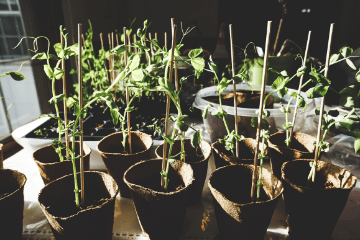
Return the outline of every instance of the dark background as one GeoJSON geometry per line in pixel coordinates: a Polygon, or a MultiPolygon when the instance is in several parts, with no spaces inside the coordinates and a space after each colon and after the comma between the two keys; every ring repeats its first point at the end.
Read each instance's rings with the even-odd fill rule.
{"type": "MultiPolygon", "coordinates": [[[[129,19],[137,18],[133,26],[134,30],[141,27],[145,18],[152,22],[148,30],[153,33],[157,31],[160,45],[164,44],[163,37],[164,32],[170,33],[170,18],[173,17],[178,25],[182,22],[184,28],[191,26],[198,26],[184,40],[185,48],[195,48],[201,46],[211,53],[214,51],[219,33],[219,26],[223,21],[227,26],[231,23],[234,28],[234,44],[243,49],[249,41],[263,47],[265,43],[267,20],[273,21],[272,26],[271,46],[274,42],[279,21],[282,15],[281,7],[277,0],[250,0],[246,1],[234,0],[188,0],[180,1],[158,0],[60,0],[27,0],[20,2],[26,29],[28,36],[47,36],[52,43],[59,42],[59,25],[65,26],[71,37],[77,38],[77,23],[82,23],[84,35],[88,27],[87,19],[90,19],[93,25],[94,35],[93,43],[96,48],[100,47],[99,35],[101,31],[106,37],[109,32],[117,31],[122,32],[122,27],[129,27],[129,19]]],[[[331,52],[335,53],[343,46],[348,45],[355,49],[359,47],[360,1],[352,0],[343,1],[333,0],[306,0],[296,1],[287,1],[287,10],[280,35],[278,46],[282,44],[285,39],[290,39],[294,41],[301,47],[305,48],[308,31],[312,30],[312,35],[309,54],[323,62],[325,61],[330,23],[335,23],[333,42],[331,52]],[[305,14],[302,9],[306,9],[305,14]]],[[[51,112],[51,107],[46,103],[50,99],[49,82],[43,72],[42,66],[34,61],[33,65],[39,94],[41,99],[43,112],[51,112]]],[[[337,65],[329,70],[329,78],[333,80],[333,87],[339,90],[346,82],[346,75],[337,65]]],[[[229,51],[228,27],[226,27],[225,44],[229,51]]],[[[327,97],[327,104],[336,103],[333,97],[327,97]]],[[[104,38],[105,46],[107,46],[107,37],[104,38]]],[[[167,42],[170,46],[170,35],[167,42]]],[[[241,51],[236,48],[236,52],[241,51]]],[[[71,81],[72,77],[67,78],[71,81]]],[[[71,88],[71,84],[67,85],[71,88]]]]}

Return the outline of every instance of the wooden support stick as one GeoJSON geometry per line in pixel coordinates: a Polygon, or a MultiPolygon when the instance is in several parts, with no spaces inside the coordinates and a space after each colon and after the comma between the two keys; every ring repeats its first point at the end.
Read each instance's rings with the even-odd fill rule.
{"type": "MultiPolygon", "coordinates": [[[[236,76],[235,75],[235,69],[234,52],[233,35],[233,31],[232,24],[229,25],[230,37],[231,55],[232,74],[232,77],[236,76]]],[[[235,116],[234,114],[235,122],[235,134],[238,134],[238,130],[237,111],[237,101],[236,88],[236,84],[235,80],[233,80],[233,84],[234,104],[234,108],[235,116]]],[[[236,145],[236,157],[239,157],[239,142],[236,140],[235,139],[236,145]]]]}
{"type": "MultiPolygon", "coordinates": [[[[64,74],[62,78],[63,84],[63,92],[65,95],[63,99],[64,111],[64,123],[66,128],[65,133],[65,144],[67,148],[70,148],[69,141],[69,137],[67,125],[68,125],[67,106],[66,100],[67,96],[66,80],[65,71],[65,59],[62,59],[61,62],[61,69],[64,70],[64,74]]],[[[60,31],[61,44],[64,46],[64,39],[62,34],[60,31]]],[[[70,157],[70,155],[69,151],[66,151],[66,156],[69,157],[70,157]]]]}
{"type": "MultiPolygon", "coordinates": [[[[312,182],[314,183],[315,181],[316,174],[316,170],[319,152],[320,151],[319,146],[321,135],[322,122],[324,111],[325,100],[325,96],[323,96],[322,99],[321,103],[319,119],[317,135],[317,139],[316,144],[314,161],[313,168],[312,182]]],[[[332,23],[330,27],[328,43],[326,60],[324,76],[327,77],[328,75],[329,66],[330,62],[330,54],[332,39],[334,23],[332,23]]]]}
{"type": "Polygon", "coordinates": [[[154,39],[158,40],[158,36],[156,31],[154,34],[154,39]]]}
{"type": "Polygon", "coordinates": [[[261,93],[260,98],[260,102],[258,118],[258,122],[256,138],[256,144],[254,160],[254,169],[252,182],[251,195],[251,201],[254,202],[255,200],[256,185],[258,173],[257,175],[258,157],[258,155],[260,138],[261,126],[263,109],[264,107],[264,100],[265,90],[266,78],[268,62],[269,49],[271,26],[272,21],[268,21],[267,26],[267,32],[265,49],[264,62],[263,68],[262,83],[261,93]]]}
{"type": "MultiPolygon", "coordinates": [[[[101,45],[102,50],[106,51],[104,49],[103,39],[103,35],[104,34],[100,33],[100,37],[101,45]]],[[[111,85],[111,80],[109,74],[110,76],[109,71],[107,71],[107,79],[110,85],[111,85]]],[[[109,69],[107,66],[107,64],[106,59],[104,62],[106,70],[107,69],[109,69]]]]}
{"type": "Polygon", "coordinates": [[[277,45],[279,36],[280,35],[281,25],[282,27],[283,18],[281,18],[279,24],[277,33],[275,41],[272,55],[274,56],[276,52],[277,45]]]}
{"type": "MultiPolygon", "coordinates": [[[[78,72],[78,63],[76,55],[74,55],[75,61],[76,69],[78,72]]],[[[75,40],[73,35],[72,37],[72,41],[74,45],[75,44],[75,40]]]]}
{"type": "MultiPolygon", "coordinates": [[[[294,107],[294,113],[293,117],[292,126],[290,129],[290,136],[289,147],[291,146],[292,138],[293,138],[294,128],[297,114],[299,98],[298,96],[296,99],[295,109],[294,107]]],[[[306,66],[306,62],[308,54],[309,46],[311,35],[311,31],[309,31],[308,36],[306,48],[303,61],[303,66],[306,66]]],[[[300,78],[299,87],[297,93],[297,95],[300,95],[301,91],[302,83],[303,83],[304,73],[300,78]]]]}
{"type": "Polygon", "coordinates": [[[154,58],[154,56],[153,45],[151,41],[152,41],[152,39],[151,32],[148,33],[150,43],[150,47],[151,57],[152,62],[154,58]]]}
{"type": "MultiPolygon", "coordinates": [[[[112,55],[112,70],[113,68],[112,74],[112,78],[114,82],[115,79],[115,57],[116,56],[112,55]]],[[[112,50],[114,47],[114,32],[112,32],[111,35],[111,40],[112,50]]],[[[113,89],[114,93],[114,101],[118,100],[117,99],[116,94],[116,88],[117,88],[115,85],[113,89]]]]}
{"type": "MultiPolygon", "coordinates": [[[[171,26],[173,26],[172,42],[172,49],[170,65],[169,78],[169,82],[172,82],[173,66],[174,56],[174,52],[176,45],[176,32],[177,26],[175,25],[174,27],[173,23],[173,17],[171,20],[171,26]]],[[[171,96],[167,95],[166,115],[165,122],[165,135],[167,134],[168,128],[169,115],[170,107],[170,97],[171,96]]],[[[163,159],[162,170],[164,170],[164,172],[166,168],[167,150],[167,143],[164,139],[163,150],[163,159]]],[[[165,183],[163,178],[161,178],[161,186],[163,190],[164,186],[165,183]]]]}
{"type": "Polygon", "coordinates": [[[167,50],[167,32],[164,32],[164,45],[166,48],[167,50]]]}
{"type": "MultiPolygon", "coordinates": [[[[82,91],[82,70],[81,72],[82,66],[82,51],[81,42],[82,28],[82,24],[78,24],[78,42],[79,48],[78,61],[79,69],[78,73],[79,89],[79,107],[81,110],[83,106],[82,91]]],[[[84,169],[83,148],[83,134],[79,135],[80,141],[80,170],[81,190],[81,205],[84,205],[85,200],[84,179],[84,169]]],[[[80,116],[79,121],[80,128],[80,132],[83,132],[83,120],[82,116],[80,116]]]]}
{"type": "Polygon", "coordinates": [[[3,144],[0,143],[0,170],[3,169],[4,169],[3,166],[3,144]]]}
{"type": "MultiPolygon", "coordinates": [[[[112,49],[111,40],[111,35],[112,34],[108,33],[109,48],[110,50],[112,49]]],[[[109,65],[109,70],[111,69],[112,65],[113,56],[109,56],[109,61],[108,59],[109,65]]],[[[112,75],[113,74],[109,73],[110,79],[110,83],[111,83],[113,82],[112,75]]]]}
{"type": "MultiPolygon", "coordinates": [[[[128,133],[128,137],[129,153],[132,154],[131,136],[130,125],[130,112],[127,112],[127,117],[128,133]]],[[[125,67],[127,64],[127,44],[126,31],[126,27],[124,27],[123,29],[124,35],[125,56],[124,54],[125,61],[125,67]]],[[[126,103],[129,108],[129,90],[127,84],[126,86],[126,103]]]]}
{"type": "Polygon", "coordinates": [[[131,42],[130,34],[127,35],[125,33],[124,39],[126,35],[127,36],[127,44],[129,47],[128,48],[128,52],[131,52],[131,46],[130,48],[131,42]]]}
{"type": "MultiPolygon", "coordinates": [[[[85,39],[83,34],[81,34],[83,45],[85,48],[85,39]]],[[[92,70],[91,67],[89,59],[87,59],[87,62],[89,69],[90,72],[92,70]]],[[[96,83],[95,82],[93,78],[92,76],[91,79],[92,83],[96,83]]],[[[100,85],[98,86],[100,87],[100,85]]],[[[98,89],[100,90],[102,89],[98,89]]]]}
{"type": "MultiPolygon", "coordinates": [[[[133,34],[133,42],[135,43],[137,40],[136,34],[133,34]]],[[[134,48],[134,52],[137,54],[138,53],[137,48],[134,48]]]]}

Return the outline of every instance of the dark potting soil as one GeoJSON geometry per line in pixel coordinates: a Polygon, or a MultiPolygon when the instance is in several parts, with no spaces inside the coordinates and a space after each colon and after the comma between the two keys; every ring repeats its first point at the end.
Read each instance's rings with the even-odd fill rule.
{"type": "Polygon", "coordinates": [[[167,191],[163,191],[161,188],[161,177],[159,173],[159,176],[153,176],[149,178],[145,179],[142,180],[135,183],[137,185],[143,186],[143,187],[151,189],[155,191],[162,192],[170,192],[179,190],[184,187],[184,184],[182,180],[178,179],[173,177],[174,178],[169,177],[169,182],[167,191]]]}
{"type": "MultiPolygon", "coordinates": [[[[122,144],[121,146],[115,145],[110,146],[107,150],[107,152],[112,153],[116,153],[129,154],[129,147],[130,146],[126,145],[126,150],[124,151],[122,144]]],[[[142,147],[136,146],[132,146],[132,154],[133,154],[144,151],[145,150],[147,149],[142,147]]]]}
{"type": "Polygon", "coordinates": [[[49,206],[44,206],[46,207],[48,212],[53,215],[59,217],[68,217],[77,213],[81,210],[93,208],[97,206],[99,206],[106,202],[110,200],[110,198],[92,199],[86,199],[85,197],[85,204],[79,208],[77,208],[74,199],[74,194],[72,198],[73,199],[67,199],[63,201],[58,201],[53,207],[49,206]]]}

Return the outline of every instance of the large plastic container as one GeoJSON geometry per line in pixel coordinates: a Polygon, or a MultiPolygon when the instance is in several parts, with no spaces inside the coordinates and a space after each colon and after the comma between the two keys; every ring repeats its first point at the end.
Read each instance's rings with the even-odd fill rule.
{"type": "MultiPolygon", "coordinates": [[[[215,142],[217,139],[222,138],[226,135],[226,129],[222,119],[215,117],[210,113],[218,109],[219,104],[213,103],[204,99],[206,97],[219,95],[216,90],[216,86],[211,86],[198,91],[193,106],[199,109],[203,112],[205,107],[212,103],[213,108],[209,108],[209,112],[206,119],[204,119],[204,125],[210,136],[212,142],[215,142]]],[[[284,113],[279,110],[280,103],[287,104],[291,98],[291,103],[290,108],[292,112],[289,116],[289,121],[292,122],[295,105],[295,100],[288,95],[286,95],[282,98],[279,97],[277,93],[271,94],[274,98],[273,109],[267,109],[270,113],[269,117],[265,118],[271,126],[270,131],[272,133],[279,131],[284,131],[283,126],[286,122],[284,113]]],[[[238,114],[237,118],[239,129],[239,133],[247,137],[255,138],[256,134],[256,128],[251,127],[251,118],[259,115],[255,113],[259,108],[242,108],[238,107],[237,110],[238,114]]],[[[306,100],[307,105],[304,111],[300,108],[298,108],[298,113],[296,119],[294,130],[296,131],[300,131],[305,122],[307,114],[315,108],[314,100],[306,98],[305,93],[301,91],[301,96],[306,100]]],[[[223,109],[227,112],[226,121],[231,132],[235,128],[234,107],[223,105],[223,109]]],[[[237,91],[260,91],[262,86],[251,86],[243,83],[236,86],[237,91]]],[[[223,93],[229,93],[233,92],[233,86],[229,85],[223,93]]],[[[265,91],[268,93],[274,90],[270,86],[266,86],[265,91]]],[[[297,90],[289,89],[289,93],[297,90]]]]}

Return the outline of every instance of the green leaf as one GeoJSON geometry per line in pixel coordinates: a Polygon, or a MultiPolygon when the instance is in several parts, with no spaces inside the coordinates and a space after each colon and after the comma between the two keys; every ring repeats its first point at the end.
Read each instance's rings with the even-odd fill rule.
{"type": "Polygon", "coordinates": [[[69,73],[70,74],[77,74],[79,72],[77,70],[73,69],[71,69],[69,73]]]}
{"type": "Polygon", "coordinates": [[[280,72],[281,75],[285,77],[289,76],[288,75],[286,71],[287,70],[284,70],[280,72]]]}
{"type": "Polygon", "coordinates": [[[53,54],[49,54],[49,58],[52,60],[59,60],[61,59],[57,56],[53,54]]]}
{"type": "Polygon", "coordinates": [[[182,115],[178,117],[177,120],[180,121],[185,121],[189,120],[189,116],[187,115],[182,115]]]}
{"type": "Polygon", "coordinates": [[[222,77],[222,79],[216,88],[216,91],[220,92],[218,93],[220,94],[227,88],[229,84],[232,80],[230,79],[228,79],[224,77],[223,79],[222,77]]]}
{"type": "Polygon", "coordinates": [[[340,54],[332,54],[330,58],[330,65],[334,64],[338,59],[340,56],[340,54]]]}
{"type": "Polygon", "coordinates": [[[41,60],[46,59],[47,59],[46,54],[47,53],[41,52],[43,53],[38,53],[36,54],[31,58],[32,60],[37,59],[41,60]]]}
{"type": "Polygon", "coordinates": [[[59,102],[63,100],[65,96],[65,94],[61,94],[57,95],[53,97],[49,100],[49,103],[51,104],[55,103],[54,104],[59,102]]]}
{"type": "Polygon", "coordinates": [[[356,70],[356,68],[353,62],[349,59],[345,59],[345,60],[349,67],[353,69],[354,70],[356,70]]]}
{"type": "Polygon", "coordinates": [[[189,127],[190,126],[182,121],[177,121],[175,125],[175,128],[181,131],[186,132],[188,129],[189,127]]]}
{"type": "Polygon", "coordinates": [[[359,70],[356,74],[355,77],[358,83],[359,81],[360,83],[360,68],[359,70]]]}
{"type": "Polygon", "coordinates": [[[354,126],[355,126],[356,122],[353,120],[349,118],[345,119],[346,118],[342,119],[338,122],[343,126],[345,127],[350,131],[352,131],[354,126]]]}
{"type": "Polygon", "coordinates": [[[113,124],[116,125],[118,124],[120,115],[119,111],[115,109],[110,109],[110,112],[112,119],[113,124]]]}
{"type": "Polygon", "coordinates": [[[209,107],[213,107],[212,106],[211,104],[208,104],[208,106],[206,106],[202,115],[202,118],[205,119],[207,118],[208,110],[209,107]]]}
{"type": "Polygon", "coordinates": [[[131,73],[134,69],[138,68],[138,67],[140,63],[140,57],[137,53],[133,58],[130,64],[129,69],[131,73]]]}
{"type": "Polygon", "coordinates": [[[191,64],[194,68],[195,70],[200,71],[204,69],[205,65],[205,60],[202,58],[195,58],[191,59],[191,64]]]}
{"type": "Polygon", "coordinates": [[[352,85],[348,87],[346,87],[339,92],[341,96],[339,100],[339,104],[342,106],[347,107],[360,107],[360,102],[359,104],[360,99],[359,92],[355,87],[356,86],[352,85]]]}
{"type": "Polygon", "coordinates": [[[8,72],[4,74],[5,75],[0,76],[1,77],[9,75],[11,76],[13,80],[20,81],[24,80],[25,78],[21,73],[17,72],[8,72]]]}
{"type": "Polygon", "coordinates": [[[320,114],[320,108],[318,107],[316,108],[315,109],[315,114],[318,115],[320,114]]]}
{"type": "Polygon", "coordinates": [[[314,98],[321,97],[325,96],[328,90],[329,86],[316,86],[311,88],[306,92],[306,96],[309,98],[314,98]]]}
{"type": "Polygon", "coordinates": [[[331,84],[331,81],[323,75],[322,74],[315,71],[311,71],[310,73],[310,77],[311,75],[316,81],[317,82],[323,85],[327,85],[326,86],[331,84]]]}
{"type": "Polygon", "coordinates": [[[280,91],[277,92],[280,98],[281,98],[287,94],[288,92],[288,88],[284,87],[278,90],[280,91]]]}
{"type": "Polygon", "coordinates": [[[339,52],[340,52],[341,55],[345,58],[349,56],[353,51],[353,49],[349,47],[342,47],[339,52]]]}
{"type": "Polygon", "coordinates": [[[54,71],[54,75],[55,79],[57,79],[58,80],[62,78],[64,74],[64,70],[63,69],[55,68],[54,71]]]}
{"type": "Polygon", "coordinates": [[[258,122],[258,117],[252,117],[251,120],[251,125],[252,127],[256,127],[258,122]]]}
{"type": "Polygon", "coordinates": [[[132,79],[135,81],[142,81],[144,77],[144,75],[142,69],[137,69],[133,71],[132,74],[132,79]]]}
{"type": "Polygon", "coordinates": [[[272,68],[270,68],[267,70],[278,75],[281,75],[281,73],[280,73],[274,69],[272,68]]]}
{"type": "Polygon", "coordinates": [[[193,59],[194,58],[195,58],[200,55],[203,51],[203,50],[202,48],[199,48],[191,50],[188,54],[189,58],[193,59]]]}
{"type": "Polygon", "coordinates": [[[174,144],[174,140],[168,135],[167,136],[163,136],[164,140],[169,144],[174,144]]]}
{"type": "Polygon", "coordinates": [[[76,55],[78,55],[79,50],[78,43],[75,43],[75,44],[68,47],[69,50],[71,51],[76,55]]]}
{"type": "Polygon", "coordinates": [[[70,108],[75,104],[78,102],[72,97],[70,97],[66,99],[66,104],[68,108],[70,108]]]}
{"type": "Polygon", "coordinates": [[[44,71],[49,79],[52,79],[54,77],[54,73],[52,68],[48,65],[44,65],[44,71]]]}
{"type": "Polygon", "coordinates": [[[354,145],[354,149],[356,154],[360,149],[360,137],[357,137],[355,140],[354,145]]]}
{"type": "Polygon", "coordinates": [[[111,53],[114,54],[120,54],[124,52],[125,52],[126,48],[124,45],[119,45],[117,46],[111,50],[111,53]]]}
{"type": "Polygon", "coordinates": [[[62,58],[64,57],[64,53],[63,44],[61,43],[56,43],[55,45],[54,43],[54,47],[56,54],[57,52],[58,57],[62,58]]]}
{"type": "Polygon", "coordinates": [[[276,79],[271,86],[271,88],[279,90],[283,88],[284,88],[284,87],[286,83],[285,78],[281,75],[279,75],[276,79]]]}
{"type": "Polygon", "coordinates": [[[191,140],[191,144],[193,148],[195,148],[200,145],[201,141],[202,141],[201,134],[200,130],[197,130],[192,136],[191,140]]]}
{"type": "Polygon", "coordinates": [[[209,67],[213,72],[218,73],[218,69],[216,64],[212,62],[210,62],[209,65],[209,67]]]}

